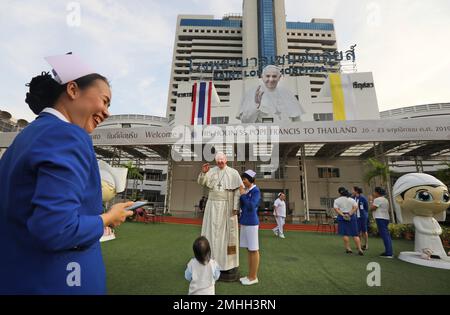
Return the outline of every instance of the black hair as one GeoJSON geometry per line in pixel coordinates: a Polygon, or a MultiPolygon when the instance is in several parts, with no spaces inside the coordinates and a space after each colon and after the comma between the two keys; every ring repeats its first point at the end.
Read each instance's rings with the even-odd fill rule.
{"type": "Polygon", "coordinates": [[[345,196],[348,197],[349,195],[349,194],[348,190],[344,187],[340,187],[338,188],[338,192],[341,196],[345,196]]]}
{"type": "Polygon", "coordinates": [[[250,183],[254,183],[255,182],[255,178],[253,177],[252,177],[246,173],[242,173],[241,176],[242,179],[246,178],[247,179],[248,179],[250,183]]]}
{"type": "MultiPolygon", "coordinates": [[[[33,77],[30,83],[25,85],[29,87],[29,91],[26,95],[25,101],[33,112],[37,115],[46,107],[53,107],[60,96],[66,89],[68,83],[64,84],[60,84],[55,80],[52,77],[49,72],[42,72],[40,75],[33,77]]],[[[92,85],[97,80],[101,80],[110,85],[107,79],[99,74],[93,73],[74,80],[73,81],[77,84],[80,89],[84,89],[92,85]]]]}
{"type": "Polygon", "coordinates": [[[205,265],[209,262],[211,255],[211,251],[209,242],[207,238],[203,236],[200,236],[194,241],[193,248],[194,253],[195,257],[198,261],[204,265],[205,265]]]}
{"type": "Polygon", "coordinates": [[[359,194],[362,194],[363,192],[362,188],[358,187],[359,186],[355,186],[354,185],[353,190],[359,194]]]}
{"type": "Polygon", "coordinates": [[[374,191],[377,193],[382,196],[386,195],[386,192],[383,188],[379,187],[375,187],[374,191]]]}

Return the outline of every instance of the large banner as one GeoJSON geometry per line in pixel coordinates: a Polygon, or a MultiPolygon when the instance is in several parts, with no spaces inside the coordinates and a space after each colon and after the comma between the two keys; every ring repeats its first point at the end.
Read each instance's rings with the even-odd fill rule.
{"type": "MultiPolygon", "coordinates": [[[[94,145],[168,145],[190,143],[204,143],[214,141],[218,143],[260,143],[267,139],[281,143],[322,143],[347,142],[415,141],[450,140],[450,120],[445,117],[429,117],[427,118],[342,121],[310,122],[293,122],[280,125],[257,124],[253,125],[232,125],[220,126],[216,125],[202,126],[196,126],[182,125],[170,127],[146,127],[134,128],[96,129],[91,135],[94,145]]],[[[0,134],[0,148],[7,148],[18,133],[9,132],[0,134]]]]}
{"type": "Polygon", "coordinates": [[[259,143],[263,142],[296,143],[318,143],[351,142],[408,141],[450,140],[450,122],[447,118],[431,117],[416,119],[396,119],[352,121],[304,122],[294,122],[277,125],[258,124],[252,125],[204,126],[189,126],[183,125],[171,127],[158,127],[126,129],[98,129],[93,132],[92,137],[94,145],[141,145],[205,143],[209,142],[224,143],[259,143]]]}

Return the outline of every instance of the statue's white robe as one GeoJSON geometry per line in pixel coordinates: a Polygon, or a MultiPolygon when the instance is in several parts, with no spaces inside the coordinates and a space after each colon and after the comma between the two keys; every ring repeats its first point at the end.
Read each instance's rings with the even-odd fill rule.
{"type": "Polygon", "coordinates": [[[211,255],[217,262],[223,271],[232,269],[239,266],[238,222],[236,214],[234,216],[232,210],[239,210],[239,196],[240,198],[239,188],[242,184],[242,180],[239,173],[234,169],[227,166],[221,170],[218,166],[211,169],[206,173],[200,173],[198,180],[199,184],[209,189],[208,200],[205,208],[202,227],[201,235],[207,238],[211,247],[211,255]]]}
{"type": "Polygon", "coordinates": [[[416,216],[412,219],[415,227],[415,252],[422,253],[424,249],[431,249],[433,255],[439,256],[443,258],[447,257],[447,254],[443,247],[440,235],[443,232],[438,222],[432,217],[416,216]]]}

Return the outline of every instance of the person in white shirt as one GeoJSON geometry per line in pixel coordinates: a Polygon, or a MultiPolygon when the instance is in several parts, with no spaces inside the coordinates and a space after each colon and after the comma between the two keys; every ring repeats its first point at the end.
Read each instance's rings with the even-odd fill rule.
{"type": "Polygon", "coordinates": [[[358,208],[357,204],[355,200],[351,198],[351,195],[345,187],[341,187],[337,190],[340,195],[341,196],[334,201],[334,209],[338,215],[337,219],[338,223],[338,233],[343,236],[344,245],[346,250],[347,255],[352,253],[349,242],[349,236],[353,237],[355,244],[358,250],[358,254],[362,256],[364,255],[362,250],[358,230],[356,214],[355,214],[358,208]]]}
{"type": "Polygon", "coordinates": [[[376,222],[380,236],[383,240],[385,252],[380,255],[380,257],[387,258],[393,258],[393,253],[392,242],[388,227],[390,221],[389,210],[389,201],[385,197],[386,193],[384,189],[380,187],[376,187],[374,191],[372,200],[370,207],[369,207],[376,222]]]}
{"type": "Polygon", "coordinates": [[[274,234],[279,237],[284,239],[285,237],[283,229],[284,223],[285,225],[286,211],[286,203],[285,205],[286,195],[282,192],[281,191],[278,195],[278,199],[276,199],[273,206],[274,208],[274,212],[273,212],[277,225],[273,230],[274,234]]]}
{"type": "Polygon", "coordinates": [[[206,237],[202,236],[194,240],[193,249],[195,257],[190,260],[185,271],[185,276],[186,280],[190,281],[189,291],[189,295],[215,295],[215,282],[220,278],[220,267],[215,260],[211,258],[211,251],[209,243],[206,237]]]}

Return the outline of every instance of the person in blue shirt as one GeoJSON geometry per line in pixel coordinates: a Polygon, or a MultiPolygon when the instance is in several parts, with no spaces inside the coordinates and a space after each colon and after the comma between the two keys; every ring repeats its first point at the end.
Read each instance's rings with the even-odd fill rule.
{"type": "Polygon", "coordinates": [[[90,134],[109,114],[108,109],[111,98],[111,92],[107,79],[96,73],[81,73],[77,61],[70,56],[61,60],[69,64],[69,70],[63,64],[53,69],[55,78],[44,72],[30,80],[26,102],[38,118],[20,132],[0,160],[0,247],[2,254],[0,261],[0,294],[106,294],[105,270],[99,241],[106,226],[114,227],[125,221],[126,217],[132,215],[132,211],[125,211],[131,202],[115,204],[108,213],[103,213],[100,174],[90,134]]]}
{"type": "Polygon", "coordinates": [[[240,247],[247,248],[248,252],[249,272],[248,276],[240,278],[241,283],[244,285],[252,285],[258,283],[257,272],[258,274],[259,262],[260,258],[259,253],[259,246],[258,233],[259,225],[258,212],[261,196],[259,188],[254,183],[256,174],[253,170],[248,170],[241,175],[243,181],[244,187],[240,186],[240,206],[241,210],[240,221],[241,226],[240,233],[240,247]]]}
{"type": "Polygon", "coordinates": [[[364,244],[360,247],[364,250],[368,250],[368,236],[369,206],[367,198],[363,194],[362,188],[355,186],[353,189],[352,195],[357,203],[358,207],[357,214],[357,218],[359,234],[361,240],[364,240],[364,244]]]}

